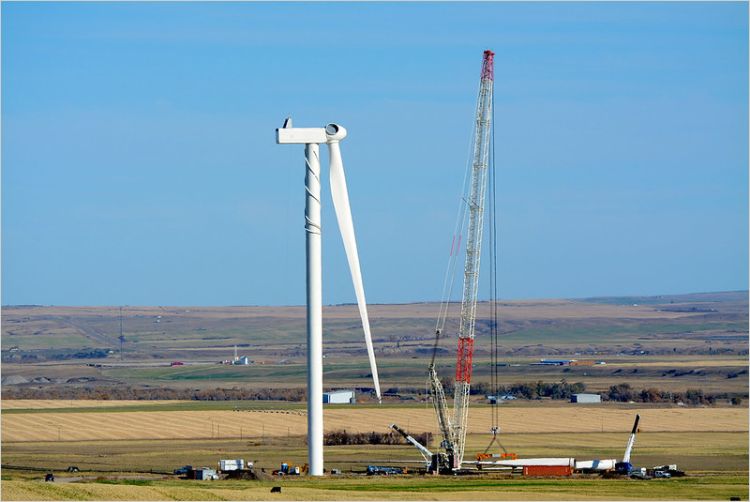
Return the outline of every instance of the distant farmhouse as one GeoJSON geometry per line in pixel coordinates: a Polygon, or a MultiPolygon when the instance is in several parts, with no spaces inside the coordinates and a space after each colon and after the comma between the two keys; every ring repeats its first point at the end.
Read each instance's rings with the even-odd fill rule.
{"type": "Polygon", "coordinates": [[[220,364],[229,365],[248,365],[252,362],[248,356],[238,356],[237,350],[237,346],[235,344],[234,349],[234,354],[233,359],[230,360],[228,359],[220,362],[220,364]]]}

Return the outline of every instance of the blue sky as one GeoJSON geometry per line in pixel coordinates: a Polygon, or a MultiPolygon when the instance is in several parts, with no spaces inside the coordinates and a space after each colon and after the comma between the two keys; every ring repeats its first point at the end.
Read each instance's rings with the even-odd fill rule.
{"type": "MultiPolygon", "coordinates": [[[[486,47],[496,51],[495,122],[500,241],[499,288],[502,298],[574,297],[732,290],[748,288],[748,77],[748,18],[747,3],[219,3],[2,3],[2,303],[78,305],[235,305],[304,304],[304,168],[301,147],[275,145],[274,130],[291,113],[297,126],[319,126],[335,120],[349,129],[342,146],[369,303],[439,300],[468,153],[482,52],[486,47]]],[[[324,184],[324,303],[355,301],[325,179],[324,184]]]]}

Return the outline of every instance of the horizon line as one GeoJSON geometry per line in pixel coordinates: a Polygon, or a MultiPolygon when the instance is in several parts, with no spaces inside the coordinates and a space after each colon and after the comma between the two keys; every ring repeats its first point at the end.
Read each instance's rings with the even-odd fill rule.
{"type": "MultiPolygon", "coordinates": [[[[206,305],[142,305],[130,304],[66,304],[2,304],[0,308],[43,307],[62,307],[79,308],[96,307],[100,308],[107,307],[143,307],[166,308],[245,308],[249,307],[258,308],[284,308],[305,307],[307,304],[285,304],[281,305],[247,304],[206,305]]],[[[494,301],[498,302],[550,301],[555,300],[581,301],[601,299],[632,298],[651,298],[725,294],[738,293],[750,293],[749,289],[740,289],[738,290],[706,291],[683,293],[639,294],[605,295],[574,297],[539,297],[517,298],[499,298],[494,301]]],[[[367,305],[402,305],[435,304],[442,302],[438,300],[414,300],[416,301],[387,303],[383,302],[368,302],[367,305]]],[[[325,304],[324,307],[357,306],[355,301],[331,304],[325,304]]],[[[484,299],[476,303],[488,303],[492,300],[484,299]]],[[[446,302],[452,304],[461,302],[461,300],[453,300],[446,302]]]]}

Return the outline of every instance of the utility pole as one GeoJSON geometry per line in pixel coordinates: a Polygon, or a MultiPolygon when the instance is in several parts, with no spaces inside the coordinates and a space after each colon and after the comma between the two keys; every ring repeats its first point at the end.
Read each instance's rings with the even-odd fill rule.
{"type": "Polygon", "coordinates": [[[121,362],[123,359],[123,344],[125,339],[123,333],[123,309],[121,305],[119,308],[119,339],[118,337],[120,344],[120,356],[121,362]]]}

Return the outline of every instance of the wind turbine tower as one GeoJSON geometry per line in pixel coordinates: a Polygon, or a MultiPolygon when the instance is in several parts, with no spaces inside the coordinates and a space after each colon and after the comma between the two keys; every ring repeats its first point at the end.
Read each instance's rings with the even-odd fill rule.
{"type": "Polygon", "coordinates": [[[381,397],[377,369],[371,337],[370,328],[348,194],[339,143],[346,137],[346,130],[339,125],[331,123],[323,128],[293,128],[291,118],[287,118],[282,128],[276,129],[277,144],[304,144],[306,171],[305,183],[306,197],[305,217],[307,276],[307,312],[308,454],[309,474],[316,476],[323,475],[323,394],[321,244],[321,198],[319,144],[327,144],[329,151],[329,179],[334,208],[344,245],[351,274],[363,327],[374,386],[379,401],[381,397]]]}

